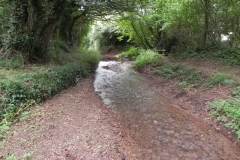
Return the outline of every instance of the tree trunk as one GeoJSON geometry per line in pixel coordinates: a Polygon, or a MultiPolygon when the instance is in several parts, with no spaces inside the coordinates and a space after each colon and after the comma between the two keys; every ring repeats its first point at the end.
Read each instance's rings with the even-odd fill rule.
{"type": "MultiPolygon", "coordinates": [[[[29,57],[29,61],[44,61],[45,59],[47,48],[54,32],[56,26],[62,15],[64,7],[66,0],[62,0],[60,1],[54,2],[53,7],[52,13],[48,19],[47,23],[40,28],[40,31],[35,44],[34,43],[34,48],[32,53],[31,53],[29,57]]],[[[48,1],[52,2],[50,0],[48,1]]]]}
{"type": "Polygon", "coordinates": [[[206,46],[206,42],[208,37],[209,27],[209,20],[210,12],[209,14],[210,4],[210,0],[204,0],[204,5],[205,15],[204,22],[205,26],[204,31],[203,44],[201,48],[204,49],[202,48],[206,46]]]}

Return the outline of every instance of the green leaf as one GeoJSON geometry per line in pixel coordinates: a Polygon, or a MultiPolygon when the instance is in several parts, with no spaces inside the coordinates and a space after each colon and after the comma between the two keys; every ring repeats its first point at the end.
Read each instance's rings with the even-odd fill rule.
{"type": "Polygon", "coordinates": [[[12,153],[12,155],[7,157],[6,160],[17,160],[17,159],[12,153]]]}
{"type": "Polygon", "coordinates": [[[5,124],[0,126],[0,131],[6,131],[10,129],[11,128],[7,125],[5,124]]]}
{"type": "Polygon", "coordinates": [[[237,133],[238,139],[240,139],[240,130],[239,130],[235,133],[237,133]]]}

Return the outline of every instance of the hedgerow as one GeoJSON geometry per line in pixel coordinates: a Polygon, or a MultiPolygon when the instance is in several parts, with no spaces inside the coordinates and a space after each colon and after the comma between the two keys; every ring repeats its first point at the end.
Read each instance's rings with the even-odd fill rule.
{"type": "Polygon", "coordinates": [[[30,106],[34,104],[38,104],[60,92],[77,82],[79,78],[84,77],[93,69],[84,65],[72,63],[67,64],[67,65],[49,68],[44,70],[40,70],[36,72],[30,73],[24,73],[17,79],[10,78],[0,81],[0,96],[2,97],[0,100],[0,121],[12,121],[18,115],[19,111],[30,106]]]}

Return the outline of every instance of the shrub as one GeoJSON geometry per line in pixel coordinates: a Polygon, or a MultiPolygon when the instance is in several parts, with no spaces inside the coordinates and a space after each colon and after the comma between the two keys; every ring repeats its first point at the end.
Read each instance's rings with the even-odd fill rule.
{"type": "Polygon", "coordinates": [[[98,62],[100,61],[101,57],[99,53],[95,51],[86,51],[86,53],[82,54],[81,57],[81,63],[85,63],[83,64],[88,67],[90,72],[94,72],[97,66],[98,66],[98,62]]]}
{"type": "Polygon", "coordinates": [[[135,60],[138,55],[138,49],[134,47],[131,47],[128,51],[124,52],[122,52],[119,56],[119,58],[121,58],[125,56],[126,56],[132,60],[135,60]]]}
{"type": "Polygon", "coordinates": [[[155,67],[161,65],[162,65],[163,61],[161,57],[158,56],[160,55],[156,52],[151,50],[141,50],[139,55],[137,57],[133,65],[134,67],[135,68],[139,70],[143,68],[147,65],[150,65],[155,67]]]}

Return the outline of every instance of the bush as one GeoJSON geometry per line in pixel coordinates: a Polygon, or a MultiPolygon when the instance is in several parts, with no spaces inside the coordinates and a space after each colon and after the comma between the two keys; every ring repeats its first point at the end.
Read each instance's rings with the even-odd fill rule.
{"type": "Polygon", "coordinates": [[[135,68],[139,70],[143,68],[147,65],[150,65],[155,67],[161,65],[162,65],[163,61],[161,57],[158,56],[160,55],[156,52],[151,50],[141,50],[139,55],[137,57],[133,65],[134,67],[135,68]]]}
{"type": "Polygon", "coordinates": [[[86,53],[82,54],[81,63],[82,63],[86,66],[88,67],[90,72],[94,72],[98,65],[99,60],[100,62],[101,57],[99,53],[95,51],[86,51],[84,52],[86,53]]]}
{"type": "Polygon", "coordinates": [[[121,58],[125,56],[126,56],[132,60],[135,60],[138,55],[138,49],[134,47],[131,47],[128,51],[124,52],[122,52],[119,56],[119,58],[121,58]]]}

